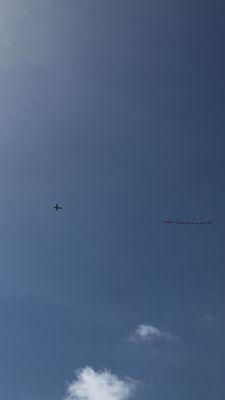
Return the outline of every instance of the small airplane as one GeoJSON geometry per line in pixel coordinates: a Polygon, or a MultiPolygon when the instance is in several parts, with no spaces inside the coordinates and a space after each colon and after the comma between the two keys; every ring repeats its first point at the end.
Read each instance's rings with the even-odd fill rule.
{"type": "Polygon", "coordinates": [[[54,207],[56,211],[61,210],[62,210],[62,207],[60,206],[56,203],[56,205],[54,207]]]}

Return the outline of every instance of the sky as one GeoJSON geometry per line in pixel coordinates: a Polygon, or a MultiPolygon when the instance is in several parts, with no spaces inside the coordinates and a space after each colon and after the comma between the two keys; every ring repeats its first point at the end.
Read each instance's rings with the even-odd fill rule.
{"type": "Polygon", "coordinates": [[[224,245],[225,225],[224,201],[225,147],[224,127],[225,93],[225,5],[223,0],[19,0],[0,0],[0,400],[208,400],[225,398],[224,371],[225,365],[224,322],[225,302],[225,249],[224,245]],[[211,220],[213,225],[165,225],[164,219],[211,220]],[[56,202],[63,206],[63,210],[56,212],[53,207],[56,202]]]}

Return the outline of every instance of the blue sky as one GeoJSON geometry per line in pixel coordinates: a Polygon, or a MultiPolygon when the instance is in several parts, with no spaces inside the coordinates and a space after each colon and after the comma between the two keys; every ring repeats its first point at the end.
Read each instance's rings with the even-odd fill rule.
{"type": "Polygon", "coordinates": [[[225,389],[223,373],[225,365],[224,324],[225,201],[224,116],[225,86],[224,74],[225,6],[222,0],[207,1],[159,0],[53,0],[11,0],[0,3],[0,215],[0,399],[35,400],[202,400],[225,397],[225,389]],[[166,218],[212,220],[214,224],[198,226],[165,225],[161,222],[166,218]],[[63,205],[63,211],[58,213],[52,208],[56,201],[63,205]]]}

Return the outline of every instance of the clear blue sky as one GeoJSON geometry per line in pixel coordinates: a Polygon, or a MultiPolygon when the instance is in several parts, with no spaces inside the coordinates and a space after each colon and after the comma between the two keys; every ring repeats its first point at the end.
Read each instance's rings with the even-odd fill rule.
{"type": "Polygon", "coordinates": [[[225,4],[223,0],[20,0],[2,0],[0,7],[0,314],[0,400],[62,400],[66,395],[68,383],[74,382],[71,400],[208,400],[225,398],[224,370],[225,366],[224,322],[225,302],[225,211],[225,156],[224,116],[225,92],[225,4]],[[214,225],[196,226],[163,225],[164,218],[184,218],[213,220],[214,225]],[[105,395],[89,392],[91,375],[96,382],[101,378],[106,382],[105,395]],[[110,393],[105,368],[114,381],[123,385],[127,392],[110,393]],[[55,201],[63,205],[63,211],[57,213],[53,208],[55,201]],[[135,387],[133,398],[129,386],[130,379],[135,387]],[[82,384],[83,396],[76,390],[82,384]]]}

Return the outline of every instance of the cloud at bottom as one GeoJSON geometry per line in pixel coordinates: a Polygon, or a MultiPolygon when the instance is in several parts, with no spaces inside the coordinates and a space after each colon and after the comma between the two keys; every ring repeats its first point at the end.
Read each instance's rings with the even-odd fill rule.
{"type": "Polygon", "coordinates": [[[122,379],[119,378],[108,370],[99,371],[97,372],[91,367],[87,366],[76,373],[76,378],[70,383],[68,387],[66,396],[63,400],[130,400],[136,388],[137,383],[130,378],[126,378],[122,379]]]}

